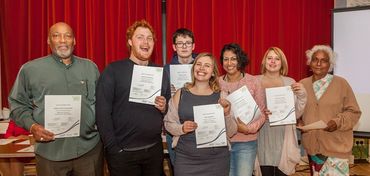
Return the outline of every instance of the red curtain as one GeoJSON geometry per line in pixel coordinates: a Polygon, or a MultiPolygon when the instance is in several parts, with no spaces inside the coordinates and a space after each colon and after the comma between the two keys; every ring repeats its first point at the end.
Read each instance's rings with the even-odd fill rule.
{"type": "MultiPolygon", "coordinates": [[[[192,0],[183,1],[179,0],[171,0],[167,2],[167,46],[168,50],[167,55],[172,56],[173,52],[171,48],[172,40],[172,34],[178,27],[185,27],[190,29],[194,32],[195,38],[195,52],[202,52],[206,51],[213,53],[218,59],[221,50],[224,44],[232,42],[238,43],[247,52],[250,59],[250,63],[246,70],[250,74],[260,74],[260,64],[264,53],[268,47],[275,46],[280,47],[284,52],[288,58],[289,70],[289,76],[299,80],[308,75],[304,52],[316,44],[330,44],[331,38],[331,10],[334,6],[333,0],[257,0],[204,0],[200,1],[192,0]]],[[[167,63],[170,59],[168,56],[167,63]]]]}
{"type": "MultiPolygon", "coordinates": [[[[249,74],[260,74],[260,63],[265,50],[271,46],[281,47],[287,56],[289,65],[289,75],[297,80],[309,75],[305,61],[304,52],[316,44],[330,44],[331,38],[331,11],[334,5],[334,0],[219,0],[167,0],[166,4],[167,34],[167,63],[173,54],[172,47],[172,34],[178,27],[185,27],[191,29],[195,33],[196,52],[212,52],[218,59],[222,46],[227,43],[235,42],[240,44],[248,54],[250,58],[250,64],[246,70],[249,74]]],[[[21,65],[30,60],[46,55],[50,52],[46,43],[48,30],[51,25],[59,21],[64,21],[70,24],[75,31],[77,44],[76,43],[75,55],[92,59],[101,70],[110,62],[127,57],[128,53],[125,34],[127,27],[137,20],[142,19],[148,20],[155,30],[157,38],[153,59],[158,64],[162,64],[161,0],[34,0],[30,1],[18,0],[1,0],[0,5],[0,47],[2,94],[2,103],[7,107],[7,96],[12,86],[21,65]]]]}
{"type": "Polygon", "coordinates": [[[5,107],[8,105],[7,100],[7,96],[12,86],[21,65],[30,60],[46,55],[50,52],[47,43],[47,36],[49,27],[56,22],[63,21],[71,25],[74,30],[77,42],[74,53],[79,56],[89,58],[95,62],[101,70],[109,63],[129,56],[128,50],[126,46],[126,30],[135,20],[146,19],[152,25],[157,35],[157,39],[152,60],[158,64],[162,64],[162,55],[161,20],[161,0],[111,0],[107,1],[101,0],[34,0],[30,1],[18,0],[4,0],[0,2],[0,46],[2,94],[2,102],[5,107]]]}

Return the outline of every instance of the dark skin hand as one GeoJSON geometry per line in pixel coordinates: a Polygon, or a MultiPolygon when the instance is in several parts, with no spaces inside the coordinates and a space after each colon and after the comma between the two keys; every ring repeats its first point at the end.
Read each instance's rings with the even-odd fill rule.
{"type": "Polygon", "coordinates": [[[36,140],[37,141],[42,142],[46,142],[53,141],[54,139],[54,134],[51,132],[47,130],[42,126],[38,124],[35,124],[31,129],[31,131],[30,131],[33,135],[36,140]]]}
{"type": "Polygon", "coordinates": [[[327,123],[327,127],[323,130],[330,132],[334,132],[333,131],[337,130],[337,123],[336,125],[335,121],[331,120],[327,123]]]}

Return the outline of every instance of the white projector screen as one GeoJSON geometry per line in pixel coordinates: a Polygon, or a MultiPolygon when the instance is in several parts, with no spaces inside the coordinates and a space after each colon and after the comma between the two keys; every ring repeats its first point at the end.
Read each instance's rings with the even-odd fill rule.
{"type": "Polygon", "coordinates": [[[333,12],[333,24],[332,28],[333,32],[333,48],[337,55],[337,60],[336,65],[334,68],[334,74],[343,77],[348,81],[356,95],[357,100],[360,106],[362,113],[359,123],[356,125],[354,130],[360,132],[365,132],[370,133],[370,6],[362,7],[342,9],[335,9],[333,12]]]}

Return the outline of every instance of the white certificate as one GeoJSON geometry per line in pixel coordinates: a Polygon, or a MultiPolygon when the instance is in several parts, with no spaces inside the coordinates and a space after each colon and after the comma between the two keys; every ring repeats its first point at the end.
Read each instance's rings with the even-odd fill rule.
{"type": "Polygon", "coordinates": [[[185,83],[190,82],[192,81],[191,76],[191,72],[192,64],[177,64],[175,65],[170,65],[170,81],[173,86],[174,84],[175,89],[178,90],[178,89],[183,87],[185,83]]]}
{"type": "Polygon", "coordinates": [[[45,95],[45,128],[55,134],[55,138],[75,137],[80,135],[80,131],[81,109],[81,95],[45,95]]]}
{"type": "Polygon", "coordinates": [[[313,123],[303,126],[299,127],[297,125],[297,128],[304,130],[314,130],[323,129],[327,127],[327,125],[324,121],[320,120],[318,121],[317,121],[313,123]]]}
{"type": "Polygon", "coordinates": [[[290,86],[287,86],[283,87],[266,88],[266,93],[267,107],[270,111],[272,113],[269,117],[270,126],[282,125],[291,124],[295,124],[296,122],[295,107],[294,98],[294,94],[290,86]]]}
{"type": "Polygon", "coordinates": [[[35,145],[31,145],[31,146],[18,150],[17,152],[23,152],[21,153],[26,152],[34,152],[35,151],[34,146],[35,145]]]}
{"type": "Polygon", "coordinates": [[[9,123],[10,122],[0,122],[0,134],[6,134],[7,128],[8,130],[9,123]]]}
{"type": "Polygon", "coordinates": [[[156,96],[160,96],[161,92],[163,69],[162,67],[152,67],[146,66],[134,65],[131,84],[129,97],[129,101],[132,102],[155,105],[155,98],[156,96]]]}
{"type": "Polygon", "coordinates": [[[212,104],[208,105],[193,106],[194,116],[194,120],[197,124],[198,127],[195,131],[197,148],[205,148],[210,147],[225,146],[227,145],[226,132],[224,114],[222,106],[219,104],[212,104]]]}
{"type": "Polygon", "coordinates": [[[239,117],[243,122],[247,124],[251,122],[256,118],[261,115],[260,109],[246,86],[243,86],[229,95],[227,99],[231,104],[231,109],[234,114],[235,117],[239,117]]]}

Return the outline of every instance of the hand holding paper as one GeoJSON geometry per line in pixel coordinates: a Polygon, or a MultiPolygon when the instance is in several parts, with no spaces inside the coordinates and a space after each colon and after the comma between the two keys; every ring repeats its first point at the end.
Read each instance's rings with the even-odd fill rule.
{"type": "Polygon", "coordinates": [[[197,129],[197,123],[196,123],[192,121],[185,121],[183,124],[182,129],[185,134],[193,131],[196,129],[197,129]]]}
{"type": "MultiPolygon", "coordinates": [[[[53,133],[54,137],[56,138],[75,137],[80,135],[81,106],[82,99],[81,95],[45,95],[45,129],[53,133]]],[[[45,135],[40,134],[40,141],[44,141],[45,135]]]]}
{"type": "MultiPolygon", "coordinates": [[[[170,65],[170,81],[173,86],[175,90],[175,91],[179,89],[184,86],[185,83],[190,82],[192,81],[191,76],[191,72],[192,64],[178,64],[174,65],[170,65]]],[[[171,87],[172,89],[172,86],[171,87]]]]}
{"type": "Polygon", "coordinates": [[[247,124],[251,122],[261,114],[260,110],[257,104],[246,86],[243,86],[228,96],[227,99],[231,104],[231,109],[235,116],[235,117],[239,117],[243,122],[247,124]]]}
{"type": "Polygon", "coordinates": [[[230,102],[228,100],[224,99],[221,99],[217,102],[223,107],[224,111],[224,115],[227,116],[230,114],[231,106],[230,102]]]}
{"type": "Polygon", "coordinates": [[[164,96],[157,96],[155,99],[155,107],[163,113],[166,111],[166,100],[164,96]]]}
{"type": "Polygon", "coordinates": [[[215,147],[220,146],[226,146],[227,144],[226,132],[225,121],[223,111],[223,109],[220,104],[212,104],[208,105],[193,106],[194,116],[194,120],[197,124],[197,127],[195,131],[197,148],[215,147]]]}
{"type": "Polygon", "coordinates": [[[323,129],[327,127],[327,124],[323,121],[321,120],[316,122],[303,126],[297,126],[298,129],[305,130],[305,131],[312,130],[323,129]]]}
{"type": "Polygon", "coordinates": [[[294,99],[294,95],[291,87],[290,86],[286,86],[284,87],[283,87],[266,88],[266,94],[267,106],[268,108],[271,112],[272,113],[269,117],[270,126],[278,125],[295,124],[296,122],[295,110],[294,99]]]}
{"type": "Polygon", "coordinates": [[[163,68],[159,67],[142,66],[138,65],[134,65],[132,77],[129,97],[129,101],[132,102],[155,105],[155,97],[160,96],[162,83],[163,68]]]}

